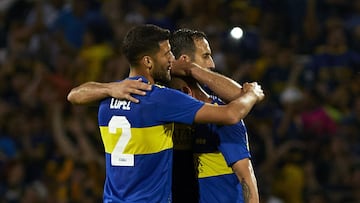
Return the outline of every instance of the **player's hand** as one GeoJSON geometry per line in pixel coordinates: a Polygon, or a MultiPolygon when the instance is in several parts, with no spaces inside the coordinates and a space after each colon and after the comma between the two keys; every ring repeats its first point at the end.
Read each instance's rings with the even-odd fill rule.
{"type": "Polygon", "coordinates": [[[184,59],[185,58],[181,58],[177,60],[175,60],[172,62],[171,71],[171,75],[182,76],[191,76],[191,69],[197,66],[196,64],[184,59]]]}
{"type": "Polygon", "coordinates": [[[247,82],[243,84],[243,89],[244,93],[249,92],[253,93],[257,98],[257,101],[259,101],[263,100],[265,96],[263,90],[260,85],[256,82],[247,83],[247,82]]]}
{"type": "Polygon", "coordinates": [[[139,100],[132,96],[132,95],[136,94],[137,95],[146,95],[146,91],[150,91],[152,87],[151,85],[143,82],[141,78],[137,80],[129,80],[127,79],[120,82],[113,82],[108,84],[109,91],[109,95],[112,97],[120,99],[125,99],[131,101],[135,103],[139,103],[139,100]]]}

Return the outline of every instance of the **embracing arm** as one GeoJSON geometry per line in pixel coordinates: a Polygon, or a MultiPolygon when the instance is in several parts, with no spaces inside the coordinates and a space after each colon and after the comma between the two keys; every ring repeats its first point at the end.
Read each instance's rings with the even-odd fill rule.
{"type": "Polygon", "coordinates": [[[209,89],[215,93],[215,95],[222,99],[223,101],[228,102],[229,102],[235,99],[241,95],[242,89],[241,85],[236,82],[233,80],[225,76],[218,73],[205,68],[203,68],[195,64],[193,64],[193,68],[190,69],[190,75],[195,79],[201,84],[206,85],[209,89]]]}
{"type": "Polygon", "coordinates": [[[173,75],[184,76],[190,76],[197,80],[201,84],[206,85],[212,91],[220,98],[227,103],[235,99],[241,95],[242,89],[241,85],[229,78],[216,72],[210,70],[206,68],[200,66],[195,63],[188,62],[184,60],[179,59],[173,63],[173,66],[171,70],[173,75]]]}
{"type": "Polygon", "coordinates": [[[243,92],[240,96],[229,103],[225,105],[214,105],[205,103],[203,107],[199,109],[195,116],[195,122],[200,123],[210,123],[227,125],[236,124],[248,114],[256,102],[260,101],[264,98],[264,94],[262,89],[260,85],[255,82],[251,83],[245,83],[243,87],[243,92]]]}
{"type": "Polygon", "coordinates": [[[147,90],[151,90],[151,85],[142,82],[140,78],[139,80],[124,80],[120,82],[101,83],[97,82],[87,82],[80,85],[72,89],[69,93],[67,97],[68,101],[69,101],[73,104],[86,104],[98,101],[107,97],[112,97],[122,99],[126,99],[138,103],[138,99],[131,96],[131,94],[145,95],[147,90]]]}
{"type": "Polygon", "coordinates": [[[253,168],[250,159],[246,158],[247,159],[243,159],[236,162],[232,165],[232,168],[238,179],[242,187],[243,192],[244,202],[249,203],[259,203],[259,197],[257,183],[253,168]]]}

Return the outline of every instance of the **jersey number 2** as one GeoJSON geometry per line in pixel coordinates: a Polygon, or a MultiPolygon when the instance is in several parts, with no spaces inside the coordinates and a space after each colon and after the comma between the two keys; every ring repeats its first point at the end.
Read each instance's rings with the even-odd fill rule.
{"type": "Polygon", "coordinates": [[[122,132],[118,141],[115,146],[113,151],[111,154],[111,164],[114,166],[134,166],[134,155],[132,154],[124,154],[123,152],[131,137],[131,127],[129,122],[126,118],[125,116],[113,116],[109,122],[108,126],[109,132],[109,133],[113,134],[117,134],[117,129],[121,128],[122,132]]]}

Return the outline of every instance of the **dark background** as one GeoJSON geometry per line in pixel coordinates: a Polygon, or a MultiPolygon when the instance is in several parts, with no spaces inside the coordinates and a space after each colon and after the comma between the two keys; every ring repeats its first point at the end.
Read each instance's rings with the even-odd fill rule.
{"type": "Polygon", "coordinates": [[[105,168],[102,144],[97,124],[97,105],[73,106],[65,98],[71,88],[89,80],[107,82],[125,78],[128,73],[128,66],[119,49],[123,37],[128,29],[136,24],[151,23],[173,30],[183,27],[204,31],[208,35],[217,71],[239,82],[258,81],[265,91],[266,100],[256,105],[245,121],[248,128],[251,151],[261,199],[265,203],[283,202],[288,203],[360,203],[360,1],[356,0],[191,0],[78,0],[74,1],[56,0],[1,0],[0,5],[0,203],[85,202],[101,202],[105,168]],[[238,40],[232,39],[229,34],[234,25],[243,29],[243,37],[238,40]]]}

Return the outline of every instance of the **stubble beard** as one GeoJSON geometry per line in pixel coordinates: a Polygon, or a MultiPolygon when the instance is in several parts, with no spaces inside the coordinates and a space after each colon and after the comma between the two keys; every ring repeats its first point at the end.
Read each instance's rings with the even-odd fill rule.
{"type": "Polygon", "coordinates": [[[169,70],[165,70],[167,71],[155,72],[153,73],[153,77],[156,84],[165,85],[163,86],[168,86],[171,79],[170,71],[169,70]]]}

